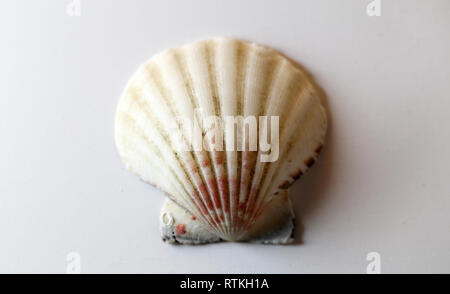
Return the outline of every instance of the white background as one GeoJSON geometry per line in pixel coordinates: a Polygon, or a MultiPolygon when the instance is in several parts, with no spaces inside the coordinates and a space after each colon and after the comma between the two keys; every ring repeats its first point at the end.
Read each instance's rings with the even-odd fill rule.
{"type": "Polygon", "coordinates": [[[81,254],[81,272],[89,273],[366,273],[366,255],[373,250],[380,253],[383,273],[450,272],[450,1],[381,0],[381,16],[368,17],[366,13],[367,0],[261,1],[143,1],[81,0],[81,16],[67,16],[65,7],[72,0],[0,1],[0,273],[66,273],[67,253],[75,251],[81,254]],[[113,137],[114,115],[118,99],[128,79],[142,62],[161,50],[215,35],[236,37],[274,47],[305,66],[326,93],[330,119],[329,137],[321,158],[312,171],[293,187],[291,193],[300,224],[296,245],[272,246],[226,243],[203,246],[173,246],[163,243],[159,237],[158,218],[164,195],[127,171],[117,154],[113,137]]]}

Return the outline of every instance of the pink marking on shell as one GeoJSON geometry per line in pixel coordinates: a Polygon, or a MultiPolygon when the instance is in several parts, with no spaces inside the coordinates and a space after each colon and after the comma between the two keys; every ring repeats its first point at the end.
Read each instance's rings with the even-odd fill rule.
{"type": "Polygon", "coordinates": [[[195,174],[199,172],[198,167],[196,164],[190,164],[188,167],[188,168],[192,174],[195,174]]]}
{"type": "Polygon", "coordinates": [[[186,225],[184,224],[179,224],[177,225],[175,230],[177,235],[184,235],[186,232],[186,225]]]}
{"type": "Polygon", "coordinates": [[[241,173],[241,186],[247,184],[249,180],[252,168],[253,168],[254,162],[253,154],[250,152],[246,151],[243,157],[243,163],[242,165],[243,169],[241,173]]]}
{"type": "Polygon", "coordinates": [[[219,189],[222,196],[223,194],[224,207],[224,211],[228,213],[229,211],[229,205],[228,186],[228,179],[225,177],[221,177],[218,182],[219,182],[219,189]]]}
{"type": "Polygon", "coordinates": [[[221,155],[216,155],[215,159],[215,163],[218,165],[222,165],[223,163],[223,156],[221,155]]]}
{"type": "Polygon", "coordinates": [[[246,171],[250,171],[253,167],[253,154],[250,152],[246,151],[244,156],[243,163],[243,167],[246,171]]]}
{"type": "Polygon", "coordinates": [[[231,178],[230,180],[229,178],[230,189],[230,193],[231,201],[230,205],[232,220],[236,220],[237,216],[238,207],[239,193],[239,182],[237,178],[231,178]]]}
{"type": "Polygon", "coordinates": [[[237,196],[239,193],[239,180],[235,178],[233,178],[232,180],[231,178],[230,184],[232,193],[237,196]]]}
{"type": "Polygon", "coordinates": [[[216,182],[214,179],[210,179],[208,182],[208,184],[211,190],[212,194],[212,195],[214,202],[216,208],[219,209],[222,207],[218,191],[216,184],[216,182]]]}
{"type": "Polygon", "coordinates": [[[202,197],[206,203],[207,208],[211,210],[214,209],[213,203],[212,202],[208,195],[207,188],[205,184],[201,184],[199,187],[200,193],[202,196],[202,197]]]}
{"type": "Polygon", "coordinates": [[[237,219],[237,223],[238,227],[242,227],[244,223],[244,219],[240,216],[238,216],[237,219]]]}
{"type": "Polygon", "coordinates": [[[193,195],[195,200],[196,200],[197,205],[200,207],[201,212],[206,215],[207,214],[207,210],[205,206],[199,196],[197,192],[195,190],[193,195]]]}

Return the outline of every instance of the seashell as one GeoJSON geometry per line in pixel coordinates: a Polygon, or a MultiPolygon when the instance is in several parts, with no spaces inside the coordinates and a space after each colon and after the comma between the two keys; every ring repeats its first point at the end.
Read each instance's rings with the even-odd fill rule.
{"type": "Polygon", "coordinates": [[[161,230],[163,239],[172,242],[195,244],[221,241],[251,241],[263,243],[282,244],[292,242],[294,216],[287,191],[290,185],[302,175],[315,163],[324,143],[327,126],[327,116],[313,83],[299,67],[279,53],[266,47],[233,39],[212,39],[189,44],[177,49],[170,49],[156,55],[140,67],[136,74],[131,78],[120,100],[116,116],[115,138],[120,155],[128,169],[145,181],[162,190],[168,197],[163,207],[161,215],[161,230]]]}

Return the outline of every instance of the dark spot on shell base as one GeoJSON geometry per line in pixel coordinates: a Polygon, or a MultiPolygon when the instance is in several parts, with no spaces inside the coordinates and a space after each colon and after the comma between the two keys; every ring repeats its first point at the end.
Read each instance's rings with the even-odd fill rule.
{"type": "Polygon", "coordinates": [[[281,189],[287,189],[290,185],[289,181],[286,181],[282,183],[279,187],[281,189]]]}
{"type": "Polygon", "coordinates": [[[297,173],[291,176],[294,180],[298,180],[303,174],[303,173],[300,169],[297,173]]]}
{"type": "Polygon", "coordinates": [[[305,161],[306,166],[309,168],[315,163],[315,159],[312,157],[309,158],[309,159],[305,161]]]}
{"type": "Polygon", "coordinates": [[[321,150],[322,152],[323,146],[322,144],[321,144],[315,149],[315,153],[318,154],[320,154],[321,150]]]}

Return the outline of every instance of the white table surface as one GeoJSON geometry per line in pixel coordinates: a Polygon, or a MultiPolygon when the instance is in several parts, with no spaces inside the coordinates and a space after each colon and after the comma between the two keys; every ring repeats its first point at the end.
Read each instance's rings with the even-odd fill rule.
{"type": "Polygon", "coordinates": [[[79,252],[82,273],[366,273],[368,252],[380,253],[382,273],[450,273],[450,0],[381,0],[381,16],[366,15],[367,0],[255,1],[139,1],[81,0],[81,16],[68,16],[66,6],[73,0],[1,1],[0,21],[0,273],[66,273],[68,252],[79,252]],[[321,158],[312,171],[293,187],[291,194],[302,227],[301,240],[289,247],[226,243],[203,246],[171,246],[160,241],[158,220],[163,194],[125,170],[116,150],[113,137],[113,127],[116,104],[127,80],[142,62],[162,49],[213,36],[233,36],[274,47],[305,66],[326,93],[330,119],[329,137],[321,158]]]}

